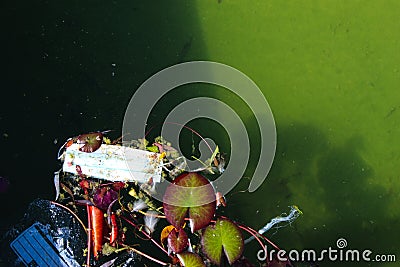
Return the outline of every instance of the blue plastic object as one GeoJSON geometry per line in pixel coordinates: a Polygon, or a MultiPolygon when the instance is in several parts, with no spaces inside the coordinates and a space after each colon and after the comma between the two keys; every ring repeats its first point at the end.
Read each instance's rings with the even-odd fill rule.
{"type": "Polygon", "coordinates": [[[10,245],[11,247],[25,265],[31,267],[37,266],[44,267],[55,267],[53,266],[66,267],[71,266],[76,267],[80,266],[71,256],[67,249],[64,249],[62,245],[58,244],[60,242],[53,242],[53,238],[49,233],[49,229],[41,223],[37,222],[20,234],[10,245]]]}

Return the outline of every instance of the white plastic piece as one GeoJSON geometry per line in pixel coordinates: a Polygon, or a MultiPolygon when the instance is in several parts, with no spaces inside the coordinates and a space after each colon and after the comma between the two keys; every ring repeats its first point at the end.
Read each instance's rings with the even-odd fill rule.
{"type": "Polygon", "coordinates": [[[117,181],[132,182],[136,181],[140,183],[157,183],[161,181],[162,161],[161,154],[142,150],[135,149],[124,146],[109,145],[103,144],[95,152],[89,153],[79,151],[80,144],[73,144],[66,149],[63,166],[63,171],[75,174],[78,174],[76,170],[76,166],[79,165],[83,174],[87,176],[114,182],[117,181]]]}

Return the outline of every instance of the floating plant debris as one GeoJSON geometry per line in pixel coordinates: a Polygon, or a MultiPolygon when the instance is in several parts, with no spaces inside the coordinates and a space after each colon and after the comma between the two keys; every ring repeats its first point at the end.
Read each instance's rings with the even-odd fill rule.
{"type": "MultiPolygon", "coordinates": [[[[222,216],[216,206],[226,206],[224,194],[215,191],[214,187],[204,175],[217,175],[224,171],[225,160],[217,147],[213,150],[209,147],[212,154],[196,172],[187,172],[186,158],[179,154],[172,144],[158,136],[152,143],[144,139],[134,140],[130,143],[122,145],[119,139],[112,141],[104,136],[105,132],[95,132],[71,138],[60,148],[58,158],[63,161],[63,168],[54,174],[54,182],[56,189],[56,201],[34,201],[22,223],[9,232],[7,238],[3,238],[0,249],[5,252],[0,256],[11,258],[7,263],[13,264],[18,260],[9,245],[13,240],[18,240],[23,230],[34,228],[44,232],[43,227],[47,227],[50,238],[48,242],[57,242],[67,248],[69,253],[57,251],[53,253],[63,253],[80,266],[147,266],[151,262],[164,266],[179,267],[177,266],[198,267],[217,265],[252,266],[242,255],[246,243],[256,238],[262,248],[270,241],[262,234],[275,224],[285,219],[292,223],[302,212],[294,205],[288,217],[277,217],[258,232],[251,228],[222,216]],[[162,201],[153,198],[152,194],[156,189],[158,184],[165,181],[170,182],[164,193],[162,201]],[[163,254],[146,251],[147,246],[142,244],[151,244],[163,254]],[[243,234],[251,236],[243,242],[243,234]]],[[[261,263],[267,267],[274,261],[261,263]]],[[[41,235],[40,239],[46,240],[45,235],[41,235]]],[[[32,261],[27,264],[38,264],[32,261]]],[[[18,241],[12,243],[18,245],[18,241]]],[[[27,259],[33,258],[28,255],[27,259]]]]}

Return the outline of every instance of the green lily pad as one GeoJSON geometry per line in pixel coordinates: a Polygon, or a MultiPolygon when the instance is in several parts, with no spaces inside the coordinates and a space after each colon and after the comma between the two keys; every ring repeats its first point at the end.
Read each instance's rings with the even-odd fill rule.
{"type": "Polygon", "coordinates": [[[184,230],[183,229],[179,229],[178,232],[175,228],[169,233],[168,238],[168,247],[175,253],[179,253],[185,250],[188,246],[188,237],[184,230]]]}
{"type": "Polygon", "coordinates": [[[206,266],[202,260],[201,257],[193,253],[189,252],[185,252],[183,253],[177,254],[177,256],[183,266],[188,267],[204,267],[206,266]]]}
{"type": "Polygon", "coordinates": [[[211,225],[206,228],[203,233],[202,238],[202,246],[204,254],[215,264],[221,264],[222,258],[222,251],[224,253],[230,265],[231,265],[238,259],[239,259],[243,251],[244,245],[243,238],[239,228],[232,222],[227,219],[218,219],[215,225],[211,225]]]}
{"type": "Polygon", "coordinates": [[[215,191],[209,181],[198,173],[184,173],[177,177],[172,184],[169,185],[166,190],[163,199],[163,206],[165,215],[168,221],[177,228],[179,229],[183,226],[186,215],[188,216],[192,232],[198,230],[207,226],[213,217],[215,212],[216,206],[215,191]]]}

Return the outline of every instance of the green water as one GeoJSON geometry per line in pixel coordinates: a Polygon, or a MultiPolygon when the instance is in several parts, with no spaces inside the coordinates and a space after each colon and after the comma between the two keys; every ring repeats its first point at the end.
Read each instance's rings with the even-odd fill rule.
{"type": "MultiPolygon", "coordinates": [[[[258,1],[244,5],[238,1],[222,1],[218,6],[199,1],[197,11],[207,49],[207,58],[236,67],[253,79],[262,90],[270,105],[276,120],[278,138],[276,158],[268,178],[257,192],[244,197],[232,196],[232,205],[236,209],[232,213],[255,227],[260,227],[270,218],[286,210],[288,205],[297,204],[305,213],[291,228],[281,229],[271,238],[285,248],[313,248],[321,250],[330,246],[336,249],[336,240],[341,237],[347,239],[349,249],[369,248],[376,253],[395,254],[400,246],[398,237],[400,188],[399,146],[400,120],[400,37],[398,16],[400,9],[400,2],[393,1],[258,1]]],[[[381,266],[395,266],[396,264],[385,263],[381,266]]]]}
{"type": "MultiPolygon", "coordinates": [[[[10,180],[10,190],[0,195],[2,203],[13,203],[1,206],[1,213],[8,217],[0,222],[2,230],[20,218],[28,203],[38,197],[53,198],[52,174],[59,166],[55,156],[62,140],[77,134],[94,130],[115,129],[114,138],[118,136],[126,106],[137,87],[153,74],[168,66],[184,61],[197,60],[217,61],[235,67],[250,77],[262,90],[272,109],[277,127],[277,152],[272,169],[263,185],[254,193],[227,194],[228,206],[224,214],[255,228],[261,227],[271,218],[288,210],[287,206],[297,204],[304,213],[292,226],[271,232],[268,237],[285,250],[306,248],[320,250],[335,246],[338,238],[346,238],[350,249],[370,249],[376,254],[396,254],[398,263],[399,234],[400,166],[399,137],[400,129],[400,43],[399,1],[235,1],[181,1],[128,2],[112,1],[102,4],[96,2],[62,1],[56,4],[43,1],[7,2],[2,9],[4,39],[1,49],[5,57],[2,73],[4,86],[11,95],[1,98],[1,161],[0,175],[10,180]]],[[[244,118],[251,133],[252,147],[251,163],[246,175],[250,176],[257,160],[258,139],[254,119],[241,102],[218,87],[194,85],[189,90],[173,92],[159,103],[161,107],[152,114],[149,125],[162,121],[168,111],[185,98],[208,94],[227,101],[244,118]]],[[[220,143],[222,149],[229,152],[229,145],[222,130],[210,131],[207,122],[191,124],[198,131],[220,143]]],[[[254,257],[259,248],[254,243],[246,251],[247,256],[254,257]]],[[[249,181],[245,177],[233,192],[245,189],[249,181]]],[[[396,263],[373,263],[369,266],[396,266],[396,263]]],[[[325,263],[321,266],[337,265],[349,266],[355,263],[325,263]]]]}

